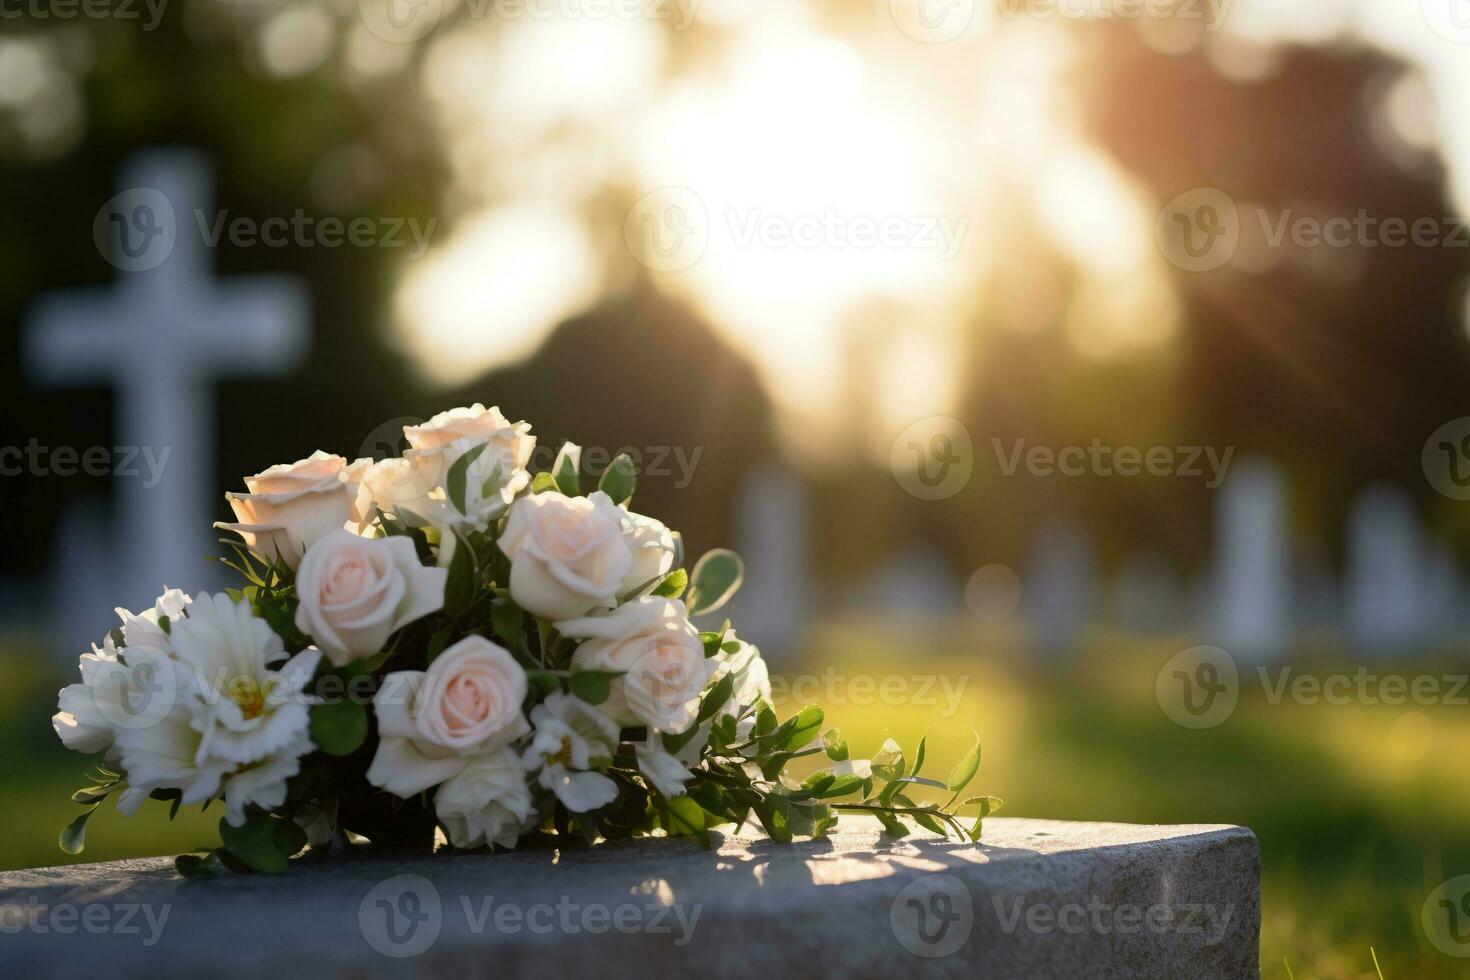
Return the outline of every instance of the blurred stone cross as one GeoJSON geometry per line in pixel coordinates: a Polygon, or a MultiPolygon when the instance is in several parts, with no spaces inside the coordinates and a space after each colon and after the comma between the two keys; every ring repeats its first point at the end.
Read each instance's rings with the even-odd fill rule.
{"type": "Polygon", "coordinates": [[[112,590],[102,610],[121,604],[135,610],[150,604],[165,584],[193,591],[213,578],[203,557],[216,551],[211,526],[216,510],[213,458],[215,415],[211,382],[224,375],[285,373],[302,363],[309,341],[309,293],[296,277],[261,275],[215,282],[201,227],[209,222],[211,179],[208,164],[197,151],[170,148],[145,151],[126,160],[119,176],[120,192],[99,209],[92,232],[100,251],[119,272],[113,285],[70,290],[39,296],[24,323],[23,352],[27,374],[42,387],[78,387],[107,383],[115,388],[113,505],[104,555],[93,540],[87,557],[108,569],[96,586],[112,590]],[[128,453],[134,454],[131,468],[123,464],[128,453]]]}

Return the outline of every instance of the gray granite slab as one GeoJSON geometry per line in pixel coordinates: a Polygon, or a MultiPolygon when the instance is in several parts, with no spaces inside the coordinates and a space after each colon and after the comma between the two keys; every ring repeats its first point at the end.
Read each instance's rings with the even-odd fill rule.
{"type": "Polygon", "coordinates": [[[685,841],[650,840],[563,849],[531,848],[507,854],[415,856],[370,853],[294,868],[289,874],[185,881],[161,858],[0,873],[0,964],[13,977],[266,977],[469,976],[473,977],[854,976],[1257,978],[1260,904],[1258,843],[1248,829],[1226,826],[1154,826],[991,818],[980,846],[917,835],[898,841],[881,838],[869,820],[849,820],[828,840],[783,846],[758,838],[720,836],[710,851],[685,841]]]}

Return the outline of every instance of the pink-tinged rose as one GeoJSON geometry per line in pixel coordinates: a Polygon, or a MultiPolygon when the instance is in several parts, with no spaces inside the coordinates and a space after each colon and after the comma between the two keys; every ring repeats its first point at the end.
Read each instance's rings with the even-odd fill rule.
{"type": "Polygon", "coordinates": [[[511,560],[510,592],[518,607],[556,621],[583,615],[594,608],[609,608],[616,605],[618,590],[632,569],[634,554],[622,531],[623,512],[601,491],[575,499],[553,491],[521,497],[512,506],[499,546],[511,560]]]}
{"type": "Polygon", "coordinates": [[[528,463],[535,441],[529,434],[531,427],[527,422],[510,423],[497,407],[486,408],[483,404],[478,403],[468,408],[455,408],[438,414],[421,426],[404,426],[404,435],[414,450],[442,449],[459,440],[468,440],[472,443],[489,443],[493,449],[505,452],[518,468],[524,468],[528,463]]]}
{"type": "Polygon", "coordinates": [[[683,604],[666,598],[644,597],[624,604],[608,615],[589,616],[557,624],[564,636],[584,639],[572,657],[572,668],[625,672],[612,681],[610,695],[598,708],[612,720],[624,726],[643,725],[660,732],[684,732],[696,720],[700,695],[720,663],[706,658],[698,632],[689,621],[683,604]]]}
{"type": "Polygon", "coordinates": [[[331,662],[339,667],[382,651],[391,634],[405,625],[442,608],[447,570],[422,565],[412,542],[407,537],[364,538],[345,530],[337,530],[320,539],[308,549],[295,577],[299,603],[295,619],[296,627],[312,638],[331,662]]]}
{"type": "Polygon", "coordinates": [[[527,694],[527,676],[508,651],[484,638],[474,634],[450,646],[435,659],[427,671],[401,671],[388,674],[374,699],[380,742],[366,778],[373,784],[404,799],[459,775],[473,759],[497,751],[531,730],[521,708],[527,694]]]}
{"type": "Polygon", "coordinates": [[[358,529],[371,521],[372,515],[366,500],[360,500],[359,484],[371,461],[361,460],[349,465],[344,458],[319,451],[296,463],[276,465],[244,480],[248,492],[225,494],[238,521],[234,523],[220,522],[214,526],[240,535],[251,552],[264,561],[280,560],[295,570],[310,544],[329,533],[351,525],[358,529]]]}

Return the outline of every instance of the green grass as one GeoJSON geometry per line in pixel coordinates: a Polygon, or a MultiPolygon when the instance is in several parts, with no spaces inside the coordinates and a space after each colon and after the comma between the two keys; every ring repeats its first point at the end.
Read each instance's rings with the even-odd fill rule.
{"type": "MultiPolygon", "coordinates": [[[[972,791],[1004,798],[1004,815],[1153,823],[1236,823],[1252,828],[1261,842],[1263,878],[1262,977],[1318,978],[1375,978],[1374,950],[1386,980],[1436,980],[1470,973],[1430,945],[1419,926],[1422,901],[1439,882],[1470,869],[1470,715],[1463,707],[1269,704],[1258,684],[1248,682],[1234,715],[1217,728],[1191,732],[1170,722],[1155,703],[1155,673],[1185,642],[1092,637],[1067,668],[1027,663],[1012,639],[960,626],[913,635],[880,625],[852,624],[817,631],[799,663],[778,669],[788,681],[804,671],[814,678],[796,692],[815,694],[858,758],[873,753],[888,734],[910,749],[928,732],[928,774],[945,774],[979,731],[986,752],[972,791]],[[877,695],[887,676],[904,679],[912,696],[929,676],[947,678],[954,704],[936,682],[924,703],[877,695]]],[[[86,759],[62,751],[48,725],[56,687],[68,679],[16,656],[6,657],[19,679],[0,698],[0,743],[7,747],[6,834],[0,836],[0,867],[10,868],[180,852],[213,840],[220,810],[183,812],[171,825],[161,803],[128,820],[106,803],[89,824],[87,853],[74,859],[55,847],[58,830],[81,809],[67,797],[85,782],[86,759]]],[[[1395,663],[1384,670],[1464,673],[1466,667],[1419,668],[1395,663]]],[[[1314,674],[1354,668],[1328,661],[1311,668],[1314,674]]],[[[799,705],[790,697],[778,706],[784,715],[799,705]]]]}

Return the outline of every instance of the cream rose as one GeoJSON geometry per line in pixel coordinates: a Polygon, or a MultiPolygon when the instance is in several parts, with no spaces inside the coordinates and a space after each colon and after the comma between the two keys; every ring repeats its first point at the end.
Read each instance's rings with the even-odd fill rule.
{"type": "Polygon", "coordinates": [[[412,542],[407,537],[364,538],[343,529],[327,534],[309,548],[296,574],[296,589],[299,601],[295,622],[298,629],[309,636],[336,667],[380,652],[391,634],[403,626],[443,607],[447,570],[422,565],[412,542]]]}
{"type": "Polygon", "coordinates": [[[633,557],[632,566],[620,586],[619,592],[627,592],[669,572],[673,566],[676,550],[673,533],[661,522],[653,518],[625,511],[621,520],[622,533],[632,552],[633,557]]]}
{"type": "Polygon", "coordinates": [[[425,671],[401,671],[388,674],[374,700],[380,743],[367,775],[369,782],[404,799],[459,775],[474,757],[494,752],[531,730],[521,710],[527,691],[526,675],[509,652],[479,635],[471,635],[444,650],[425,671]]]}
{"type": "Polygon", "coordinates": [[[527,422],[510,423],[497,407],[486,408],[483,404],[478,403],[468,408],[455,408],[438,414],[421,426],[404,426],[405,437],[413,450],[442,449],[457,441],[466,439],[473,443],[487,442],[494,448],[506,451],[512,458],[520,460],[523,467],[528,460],[535,441],[529,434],[531,427],[527,422]]]}
{"type": "Polygon", "coordinates": [[[531,613],[557,621],[580,616],[597,607],[612,607],[633,563],[632,551],[622,534],[621,519],[625,514],[601,491],[577,499],[550,491],[519,498],[511,507],[505,530],[498,544],[511,561],[509,588],[516,604],[531,613]]]}
{"type": "Polygon", "coordinates": [[[414,526],[462,527],[468,530],[485,530],[532,481],[526,467],[534,440],[527,439],[522,455],[513,455],[512,450],[493,443],[458,440],[438,449],[408,450],[402,458],[387,459],[374,464],[363,477],[364,493],[378,510],[414,526]],[[466,465],[463,501],[451,501],[447,487],[448,475],[456,462],[470,452],[476,453],[466,465]]]}
{"type": "Polygon", "coordinates": [[[238,519],[236,523],[219,522],[214,526],[240,534],[249,549],[264,561],[280,560],[295,570],[310,544],[327,534],[352,524],[361,527],[373,519],[357,489],[370,461],[361,460],[349,465],[344,458],[318,451],[310,457],[290,464],[279,464],[246,479],[247,493],[227,492],[226,497],[238,519]]]}
{"type": "Polygon", "coordinates": [[[608,615],[586,617],[557,624],[562,635],[585,639],[573,655],[572,668],[625,672],[612,682],[610,695],[598,708],[621,725],[643,725],[660,732],[681,732],[687,730],[697,717],[699,696],[719,664],[706,658],[697,629],[688,621],[683,604],[666,598],[644,597],[624,604],[608,615]]]}
{"type": "Polygon", "coordinates": [[[532,798],[519,756],[508,747],[472,759],[460,773],[443,783],[434,795],[436,812],[454,847],[471,848],[492,844],[513,849],[532,812],[532,798]]]}

